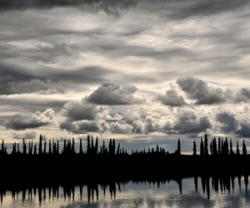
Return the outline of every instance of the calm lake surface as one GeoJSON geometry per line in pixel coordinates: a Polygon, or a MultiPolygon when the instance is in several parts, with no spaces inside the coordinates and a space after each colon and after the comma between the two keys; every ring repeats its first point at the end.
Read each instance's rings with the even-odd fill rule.
{"type": "Polygon", "coordinates": [[[131,181],[124,183],[116,183],[105,185],[96,184],[79,186],[61,186],[45,188],[37,188],[18,190],[9,190],[1,191],[1,207],[8,208],[20,207],[41,208],[83,208],[87,207],[94,208],[124,208],[128,207],[143,208],[165,208],[169,207],[173,208],[206,207],[214,207],[218,208],[223,207],[229,208],[246,207],[250,207],[250,197],[248,193],[248,184],[249,176],[243,176],[241,177],[218,177],[214,178],[210,177],[185,178],[181,180],[173,180],[161,182],[135,182],[131,181]]]}

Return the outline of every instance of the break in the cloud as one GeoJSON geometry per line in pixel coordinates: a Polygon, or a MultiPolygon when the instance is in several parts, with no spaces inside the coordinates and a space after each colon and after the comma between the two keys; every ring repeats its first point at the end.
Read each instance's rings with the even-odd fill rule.
{"type": "Polygon", "coordinates": [[[7,122],[5,126],[9,129],[20,130],[32,128],[37,128],[43,126],[49,125],[52,121],[54,117],[55,112],[51,109],[47,109],[46,111],[42,112],[36,111],[38,112],[33,113],[23,114],[16,114],[7,122]]]}
{"type": "Polygon", "coordinates": [[[121,86],[117,84],[113,83],[104,83],[97,89],[91,94],[86,98],[86,100],[92,103],[103,105],[124,105],[133,104],[141,102],[139,99],[134,96],[134,92],[135,93],[137,89],[135,87],[131,86],[121,86]]]}

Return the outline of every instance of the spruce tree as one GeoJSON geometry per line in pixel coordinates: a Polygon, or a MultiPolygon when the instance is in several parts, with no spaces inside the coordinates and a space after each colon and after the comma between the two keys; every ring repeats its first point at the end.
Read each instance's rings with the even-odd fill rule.
{"type": "Polygon", "coordinates": [[[200,155],[203,156],[204,154],[204,148],[203,139],[201,139],[200,146],[200,155]]]}
{"type": "Polygon", "coordinates": [[[194,140],[193,145],[193,155],[196,156],[197,155],[196,142],[194,140]]]}
{"type": "Polygon", "coordinates": [[[207,134],[205,134],[204,148],[204,154],[207,155],[208,155],[208,141],[207,134]]]}
{"type": "Polygon", "coordinates": [[[232,140],[230,140],[230,155],[233,155],[234,154],[233,147],[232,140]]]}
{"type": "Polygon", "coordinates": [[[82,143],[82,139],[80,139],[80,143],[79,152],[81,154],[83,154],[82,143]]]}
{"type": "Polygon", "coordinates": [[[245,157],[247,154],[247,148],[245,144],[245,140],[243,140],[242,153],[245,157]]]}
{"type": "Polygon", "coordinates": [[[240,155],[239,142],[237,140],[237,148],[236,146],[237,150],[236,148],[236,154],[239,155],[240,155]]]}

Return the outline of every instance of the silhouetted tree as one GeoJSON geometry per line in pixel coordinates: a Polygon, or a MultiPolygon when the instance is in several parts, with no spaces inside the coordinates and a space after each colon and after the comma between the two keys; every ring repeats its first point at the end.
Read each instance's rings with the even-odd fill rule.
{"type": "Polygon", "coordinates": [[[194,140],[193,145],[193,155],[196,156],[197,155],[196,142],[194,140]]]}
{"type": "Polygon", "coordinates": [[[181,146],[180,139],[178,139],[177,146],[176,154],[179,155],[181,154],[181,146]]]}
{"type": "Polygon", "coordinates": [[[232,140],[230,140],[230,155],[233,155],[234,154],[233,147],[232,140]]]}
{"type": "Polygon", "coordinates": [[[239,155],[240,155],[240,153],[239,144],[237,140],[236,154],[239,155]]]}
{"type": "Polygon", "coordinates": [[[247,149],[245,144],[245,140],[243,140],[242,150],[242,154],[246,156],[247,154],[247,149]]]}
{"type": "Polygon", "coordinates": [[[203,156],[204,154],[204,148],[203,139],[201,139],[200,146],[200,155],[203,156]]]}
{"type": "Polygon", "coordinates": [[[82,140],[81,138],[80,141],[79,153],[82,155],[83,153],[82,140]]]}
{"type": "Polygon", "coordinates": [[[39,145],[38,152],[40,156],[42,153],[42,135],[40,134],[39,143],[39,145]]]}
{"type": "Polygon", "coordinates": [[[208,155],[208,141],[207,134],[205,134],[204,147],[204,154],[207,155],[208,155]]]}
{"type": "Polygon", "coordinates": [[[23,139],[23,154],[26,154],[27,153],[26,149],[27,151],[26,146],[25,139],[23,139]]]}

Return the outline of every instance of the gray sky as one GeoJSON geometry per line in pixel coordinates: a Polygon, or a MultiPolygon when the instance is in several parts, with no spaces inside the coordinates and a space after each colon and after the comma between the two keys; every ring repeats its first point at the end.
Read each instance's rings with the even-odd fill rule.
{"type": "Polygon", "coordinates": [[[120,140],[129,148],[160,144],[171,151],[175,149],[177,137],[182,139],[184,151],[191,151],[192,139],[198,139],[207,132],[211,136],[225,136],[235,139],[250,139],[250,72],[249,68],[250,58],[250,28],[249,17],[250,2],[246,0],[157,0],[153,1],[145,0],[64,0],[60,1],[56,0],[0,0],[0,137],[11,143],[23,137],[28,139],[37,138],[40,133],[49,138],[72,138],[85,137],[87,133],[98,136],[103,139],[114,137],[120,140]]]}

